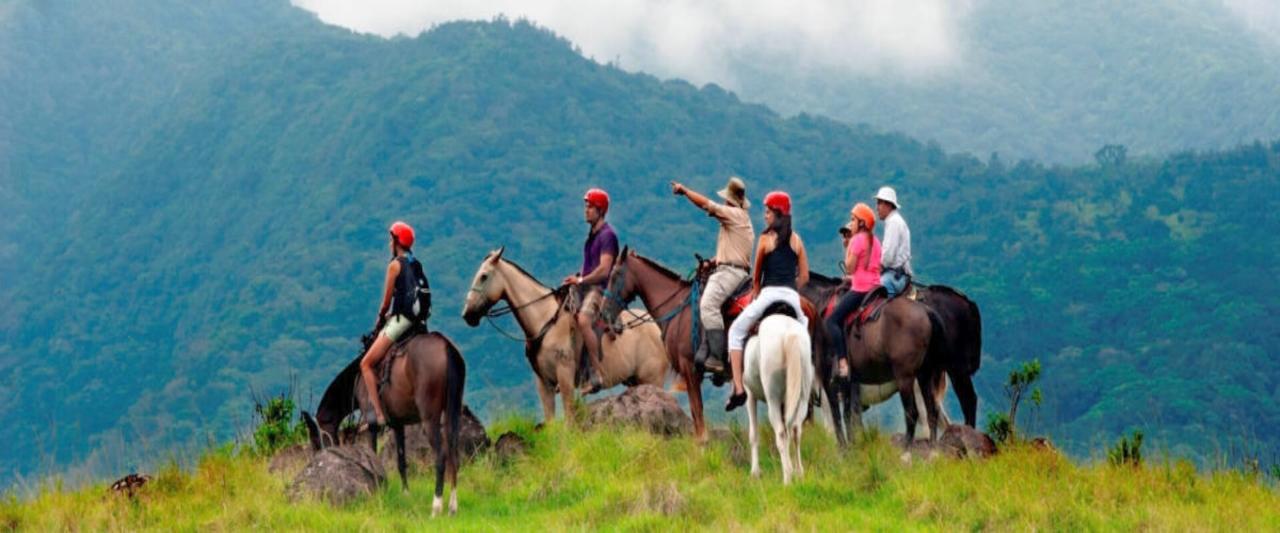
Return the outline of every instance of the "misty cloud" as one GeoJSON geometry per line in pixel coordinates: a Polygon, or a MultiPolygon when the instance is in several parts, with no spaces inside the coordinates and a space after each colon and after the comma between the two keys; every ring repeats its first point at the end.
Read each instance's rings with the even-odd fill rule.
{"type": "Polygon", "coordinates": [[[599,62],[618,61],[623,68],[688,79],[700,83],[713,81],[733,88],[736,84],[730,73],[740,71],[734,66],[779,62],[797,63],[808,68],[863,73],[931,74],[958,65],[962,57],[961,21],[973,8],[973,0],[812,0],[787,3],[757,0],[622,0],[607,2],[572,0],[479,0],[468,2],[423,2],[419,0],[293,0],[297,6],[313,11],[325,22],[380,36],[416,35],[436,24],[459,19],[486,20],[502,14],[510,18],[527,18],[568,38],[599,62]]]}
{"type": "Polygon", "coordinates": [[[1241,18],[1248,27],[1269,40],[1271,44],[1280,45],[1280,1],[1274,0],[1222,0],[1229,10],[1241,18]]]}

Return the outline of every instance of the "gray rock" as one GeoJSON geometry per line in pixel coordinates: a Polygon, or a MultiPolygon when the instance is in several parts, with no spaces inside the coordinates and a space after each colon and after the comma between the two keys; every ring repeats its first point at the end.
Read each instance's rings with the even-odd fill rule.
{"type": "Polygon", "coordinates": [[[590,427],[601,425],[618,424],[639,427],[656,434],[667,436],[686,435],[692,433],[692,420],[681,408],[674,397],[659,387],[648,385],[642,385],[631,388],[619,395],[593,401],[588,404],[586,425],[590,427]]]}
{"type": "Polygon", "coordinates": [[[494,451],[499,461],[506,462],[527,452],[528,444],[522,437],[515,433],[510,431],[500,435],[494,445],[494,451]]]}
{"type": "MultiPolygon", "coordinates": [[[[491,444],[483,425],[468,407],[464,406],[461,418],[459,439],[460,459],[464,462],[487,449],[491,444]]],[[[434,469],[435,457],[424,423],[406,426],[406,458],[409,463],[425,469],[434,469]]],[[[394,470],[397,450],[395,439],[391,437],[392,432],[384,432],[379,454],[387,468],[394,470]]],[[[367,442],[367,437],[357,442],[367,442]]]]}
{"type": "Polygon", "coordinates": [[[386,480],[386,473],[381,462],[367,446],[351,445],[327,448],[315,454],[307,465],[291,484],[288,490],[290,497],[295,499],[305,496],[312,496],[327,500],[335,505],[344,505],[356,499],[374,493],[386,480]]]}
{"type": "Polygon", "coordinates": [[[967,425],[951,425],[944,431],[937,444],[937,448],[944,453],[953,457],[962,457],[985,458],[997,454],[997,449],[994,442],[990,437],[967,425]]]}

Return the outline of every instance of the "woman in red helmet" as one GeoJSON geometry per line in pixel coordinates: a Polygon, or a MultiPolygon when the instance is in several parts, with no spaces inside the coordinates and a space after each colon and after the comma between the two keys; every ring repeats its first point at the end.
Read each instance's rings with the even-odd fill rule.
{"type": "MultiPolygon", "coordinates": [[[[397,220],[389,229],[392,258],[387,268],[382,299],[374,329],[378,333],[360,362],[361,374],[366,391],[378,391],[375,370],[392,344],[414,325],[424,322],[429,301],[422,297],[430,292],[420,263],[413,256],[411,250],[415,238],[413,229],[406,223],[397,220]]],[[[369,397],[374,408],[376,420],[370,430],[376,434],[379,427],[387,423],[379,394],[373,392],[369,397]]]]}
{"type": "Polygon", "coordinates": [[[807,327],[808,322],[801,306],[798,289],[806,285],[809,277],[808,260],[801,237],[792,231],[791,200],[787,193],[776,191],[768,194],[764,199],[766,230],[761,234],[757,247],[753,272],[752,301],[733,322],[729,331],[729,349],[732,371],[733,390],[726,405],[726,410],[732,410],[745,403],[746,394],[743,382],[743,351],[749,331],[761,319],[764,312],[772,303],[784,302],[792,306],[799,321],[807,327]]]}

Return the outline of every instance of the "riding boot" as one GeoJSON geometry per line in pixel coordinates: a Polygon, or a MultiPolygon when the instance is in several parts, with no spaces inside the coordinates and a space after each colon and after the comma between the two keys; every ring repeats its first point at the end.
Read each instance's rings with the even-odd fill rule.
{"type": "Polygon", "coordinates": [[[708,359],[708,344],[709,332],[704,329],[701,336],[700,341],[695,351],[694,358],[695,366],[704,366],[708,359]]]}
{"type": "Polygon", "coordinates": [[[725,360],[727,348],[727,340],[723,329],[717,329],[715,330],[705,330],[703,339],[707,354],[704,366],[708,371],[718,374],[723,374],[726,369],[725,360]]]}

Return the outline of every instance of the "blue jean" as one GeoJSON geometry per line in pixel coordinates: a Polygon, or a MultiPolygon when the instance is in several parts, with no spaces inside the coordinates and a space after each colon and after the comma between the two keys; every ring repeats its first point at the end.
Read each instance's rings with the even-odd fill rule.
{"type": "Polygon", "coordinates": [[[881,283],[887,290],[889,297],[893,297],[905,290],[908,278],[905,274],[901,274],[895,271],[889,270],[885,270],[881,277],[881,283]]]}

